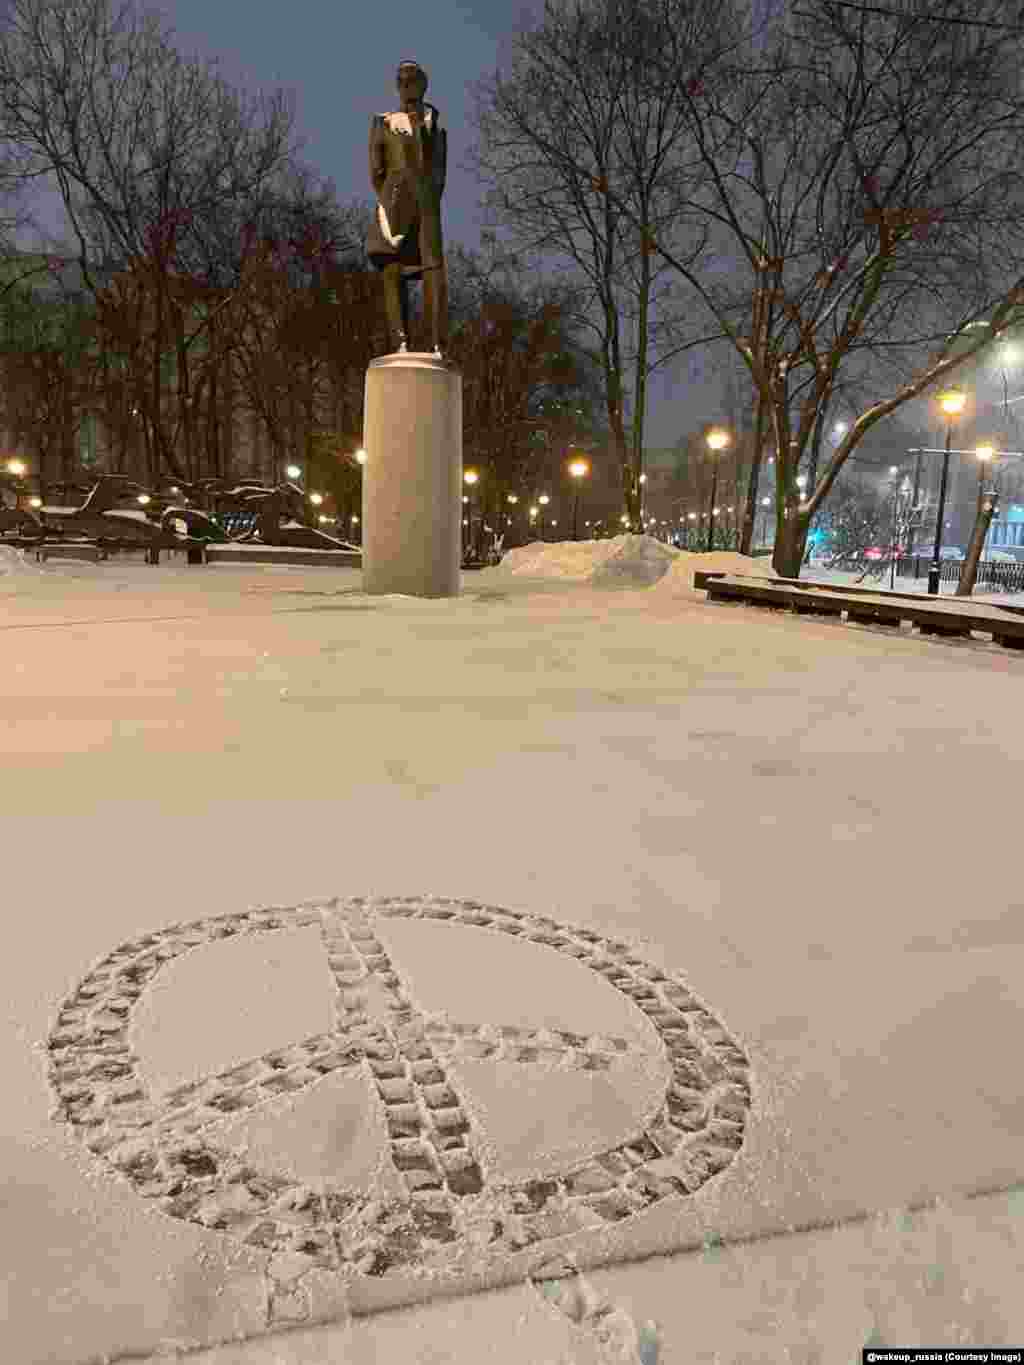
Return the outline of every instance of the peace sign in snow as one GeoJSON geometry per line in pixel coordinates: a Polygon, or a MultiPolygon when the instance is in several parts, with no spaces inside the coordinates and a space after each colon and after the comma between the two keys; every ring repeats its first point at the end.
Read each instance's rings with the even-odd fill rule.
{"type": "Polygon", "coordinates": [[[499,1254],[630,1217],[669,1196],[687,1196],[730,1162],[741,1145],[751,1099],[744,1053],[680,980],[637,957],[627,945],[544,918],[451,899],[356,897],[210,918],[156,932],[123,945],[91,971],[63,1006],[48,1045],[59,1110],[84,1143],[172,1216],[214,1228],[255,1248],[300,1254],[322,1270],[383,1275],[398,1267],[449,1267],[471,1247],[478,1258],[480,1221],[490,1219],[487,1253],[499,1254]],[[444,922],[544,946],[587,966],[628,997],[653,1026],[665,1051],[670,1079],[658,1112],[625,1142],[538,1179],[501,1183],[487,1173],[479,1134],[449,1067],[460,1056],[540,1067],[598,1071],[641,1066],[644,1060],[626,1040],[556,1030],[467,1026],[419,1011],[374,929],[378,918],[444,922]],[[162,966],[190,950],[223,938],[300,926],[318,926],[337,993],[335,1027],[153,1099],[127,1037],[133,1008],[162,966]],[[406,1193],[393,1200],[327,1183],[321,1188],[252,1168],[243,1157],[217,1145],[216,1125],[345,1071],[361,1073],[386,1122],[388,1158],[406,1193]]]}

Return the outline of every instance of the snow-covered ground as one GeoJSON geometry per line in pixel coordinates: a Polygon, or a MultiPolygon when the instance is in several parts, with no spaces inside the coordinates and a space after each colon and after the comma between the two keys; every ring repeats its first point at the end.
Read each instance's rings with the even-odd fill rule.
{"type": "MultiPolygon", "coordinates": [[[[366,596],[357,571],[298,567],[47,563],[0,555],[1,894],[8,932],[0,979],[8,1026],[0,1034],[5,1215],[0,1240],[0,1359],[66,1365],[259,1333],[282,1322],[431,1299],[441,1289],[524,1281],[533,1261],[574,1251],[589,1278],[622,1301],[606,1267],[621,1257],[757,1238],[1021,1180],[1022,1100],[1014,1053],[1024,1010],[1024,933],[1014,865],[1024,741],[1019,720],[1024,661],[1009,653],[707,603],[692,585],[696,568],[744,571],[750,560],[680,553],[634,536],[511,552],[499,567],[465,575],[458,600],[366,596]],[[469,899],[513,914],[485,924],[387,920],[379,934],[403,990],[451,1042],[448,1071],[490,1182],[560,1175],[653,1122],[669,1073],[659,1022],[588,965],[582,943],[685,984],[707,1012],[692,1016],[711,1049],[716,1021],[749,1060],[751,1100],[741,1149],[690,1197],[662,1196],[647,1211],[558,1237],[568,1210],[553,1209],[549,1232],[502,1262],[492,1196],[459,1204],[473,1266],[346,1279],[218,1228],[224,1189],[197,1220],[167,1211],[158,1174],[143,1163],[127,1179],[58,1118],[45,1054],[64,1002],[93,980],[60,1025],[76,1048],[111,1047],[107,1073],[67,1065],[60,1082],[109,1117],[329,1030],[353,911],[292,911],[302,901],[375,895],[469,899]],[[120,968],[94,973],[106,955],[147,935],[136,953],[168,960],[154,983],[103,997],[120,968]],[[606,1033],[623,1058],[607,1068],[545,1071],[540,1053],[568,1059],[571,1036],[606,1033]],[[222,916],[278,905],[281,925],[215,942],[222,916]],[[512,936],[514,914],[570,929],[571,954],[512,936]],[[537,1035],[514,1057],[468,1027],[537,1035]],[[135,1097],[117,1068],[122,1027],[145,1093],[135,1097]],[[175,927],[189,920],[206,926],[190,946],[175,927]]],[[[325,1200],[335,1178],[357,1191],[374,1188],[388,1136],[365,1070],[305,1077],[252,1114],[224,1119],[224,1141],[263,1171],[266,1191],[325,1200]]],[[[927,1320],[927,1338],[961,1344],[964,1325],[1010,1343],[1020,1310],[994,1269],[990,1299],[927,1320]]],[[[852,1358],[873,1328],[854,1313],[827,1329],[811,1285],[787,1309],[821,1359],[852,1358]]],[[[772,1277],[728,1251],[720,1271],[753,1323],[772,1277]]],[[[750,1339],[725,1359],[782,1359],[769,1312],[765,1353],[750,1339]]],[[[678,1320],[670,1360],[713,1361],[708,1337],[690,1354],[678,1320]]],[[[629,1318],[639,1328],[659,1311],[638,1278],[629,1318]]],[[[876,1327],[911,1330],[872,1285],[876,1327]]],[[[379,966],[368,1009],[386,1017],[390,976],[379,966]]],[[[231,1191],[231,1216],[249,1216],[242,1176],[231,1191]]],[[[549,1358],[587,1359],[582,1338],[549,1358]]]]}

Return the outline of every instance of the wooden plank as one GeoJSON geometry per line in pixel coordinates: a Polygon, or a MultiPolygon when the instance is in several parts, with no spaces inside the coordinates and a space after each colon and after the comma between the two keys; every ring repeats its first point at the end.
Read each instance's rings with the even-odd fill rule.
{"type": "Polygon", "coordinates": [[[88,542],[46,542],[37,549],[36,556],[37,562],[44,562],[49,558],[71,558],[97,562],[105,561],[108,557],[106,550],[95,544],[88,542]]]}

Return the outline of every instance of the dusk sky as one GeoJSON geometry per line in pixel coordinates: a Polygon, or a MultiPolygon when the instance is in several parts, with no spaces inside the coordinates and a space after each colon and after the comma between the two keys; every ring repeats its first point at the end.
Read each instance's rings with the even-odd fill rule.
{"type": "MultiPolygon", "coordinates": [[[[472,176],[460,168],[472,137],[469,124],[470,84],[495,68],[522,19],[539,9],[539,0],[527,4],[506,0],[433,0],[429,4],[392,0],[386,5],[340,0],[295,0],[291,5],[247,0],[170,0],[158,7],[174,30],[176,46],[184,53],[216,58],[222,75],[235,87],[268,92],[281,86],[295,92],[296,136],[305,142],[299,158],[334,181],[339,201],[371,196],[366,160],[370,115],[395,107],[395,70],[399,61],[410,57],[424,66],[431,79],[427,99],[438,106],[448,131],[449,171],[444,203],[446,238],[472,247],[479,244],[478,189],[472,176]]],[[[673,374],[656,377],[649,396],[647,446],[668,446],[699,423],[718,418],[717,385],[693,383],[683,365],[673,374]]],[[[61,217],[58,202],[50,224],[57,231],[61,217]]]]}

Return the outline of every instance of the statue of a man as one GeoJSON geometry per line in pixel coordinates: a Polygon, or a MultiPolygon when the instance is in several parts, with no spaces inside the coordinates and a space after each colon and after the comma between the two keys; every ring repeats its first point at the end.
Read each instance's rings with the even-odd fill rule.
{"type": "Polygon", "coordinates": [[[372,117],[369,146],[370,178],[379,203],[367,240],[367,252],[374,266],[383,272],[388,331],[398,352],[407,351],[410,282],[421,279],[424,283],[424,309],[429,320],[434,353],[441,356],[447,345],[447,288],[441,226],[441,202],[446,176],[446,137],[437,109],[423,100],[429,82],[426,73],[416,62],[404,61],[396,73],[401,110],[372,117]]]}

